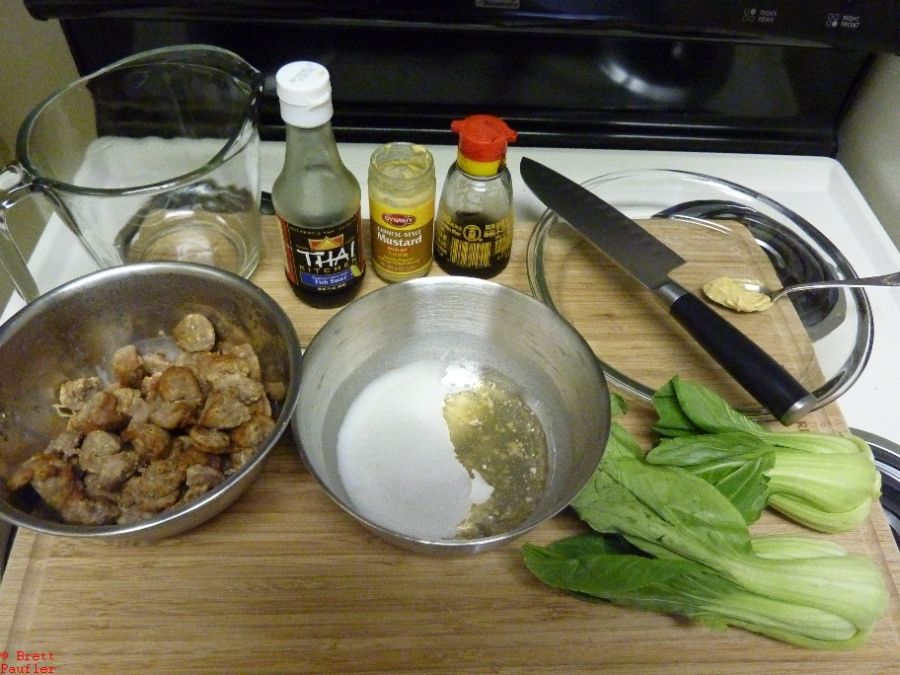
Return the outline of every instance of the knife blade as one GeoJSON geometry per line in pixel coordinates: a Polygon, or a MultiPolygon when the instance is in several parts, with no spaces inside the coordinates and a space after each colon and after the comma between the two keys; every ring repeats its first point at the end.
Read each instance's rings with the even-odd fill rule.
{"type": "Polygon", "coordinates": [[[538,198],[635,279],[654,292],[667,308],[669,312],[716,361],[762,405],[784,424],[791,424],[813,409],[818,400],[764,350],[686,289],[669,277],[670,273],[686,261],[633,220],[582,186],[544,165],[526,157],[521,160],[520,173],[526,184],[538,198]]]}

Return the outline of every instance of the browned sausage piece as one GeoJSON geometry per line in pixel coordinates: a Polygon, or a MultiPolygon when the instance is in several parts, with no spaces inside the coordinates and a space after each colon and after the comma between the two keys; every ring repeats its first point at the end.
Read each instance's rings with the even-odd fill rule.
{"type": "Polygon", "coordinates": [[[274,430],[275,422],[269,417],[258,415],[254,415],[250,420],[231,430],[230,434],[232,443],[238,448],[249,448],[258,449],[268,437],[270,433],[274,430]]]}
{"type": "Polygon", "coordinates": [[[175,327],[173,333],[176,342],[185,352],[200,352],[211,351],[215,344],[216,335],[213,325],[205,315],[195,313],[184,316],[175,327]]]}
{"type": "Polygon", "coordinates": [[[239,400],[246,405],[254,402],[265,396],[265,390],[262,383],[242,374],[236,373],[229,373],[216,380],[213,384],[213,391],[219,392],[239,400]]]}
{"type": "Polygon", "coordinates": [[[228,434],[220,430],[208,428],[200,426],[194,426],[189,433],[189,437],[193,448],[205,453],[220,454],[228,454],[231,450],[231,440],[228,434]]]}
{"type": "Polygon", "coordinates": [[[144,373],[141,359],[139,353],[134,345],[129,345],[119,349],[114,353],[112,361],[112,368],[114,376],[118,383],[124,387],[130,387],[135,388],[139,386],[144,373]]]}
{"type": "Polygon", "coordinates": [[[138,468],[140,463],[140,457],[136,451],[122,451],[106,458],[100,463],[99,470],[95,474],[98,486],[102,489],[108,491],[118,490],[126,480],[132,476],[138,468]]]}
{"type": "Polygon", "coordinates": [[[78,455],[79,466],[85,471],[96,473],[100,473],[104,460],[122,450],[122,442],[120,436],[101,430],[96,430],[89,433],[84,437],[78,455]]]}
{"type": "Polygon", "coordinates": [[[176,365],[168,368],[162,372],[156,386],[157,394],[165,401],[183,401],[198,404],[203,400],[203,393],[194,373],[190,368],[176,365]]]}
{"type": "Polygon", "coordinates": [[[65,382],[61,385],[58,398],[60,405],[73,411],[77,411],[81,410],[90,398],[102,390],[103,386],[99,377],[85,377],[65,382]]]}
{"type": "Polygon", "coordinates": [[[173,364],[164,354],[148,353],[140,356],[143,371],[146,376],[150,376],[158,374],[162,372],[173,364]]]}
{"type": "Polygon", "coordinates": [[[141,457],[150,460],[155,460],[165,457],[169,454],[172,443],[171,436],[168,431],[152,423],[131,423],[122,433],[122,439],[131,444],[141,457]]]}
{"type": "Polygon", "coordinates": [[[233,345],[223,350],[223,353],[234,355],[244,360],[248,365],[248,376],[255,380],[262,380],[261,366],[258,357],[253,348],[249,343],[240,343],[242,344],[233,345]]]}
{"type": "Polygon", "coordinates": [[[66,522],[87,525],[101,525],[114,523],[119,515],[119,509],[113,502],[106,498],[91,498],[80,492],[77,492],[70,496],[58,510],[60,514],[66,522]]]}
{"type": "Polygon", "coordinates": [[[240,425],[249,420],[251,416],[247,406],[234,397],[213,390],[207,399],[199,418],[199,424],[215,429],[231,429],[240,425]]]}
{"type": "Polygon", "coordinates": [[[153,462],[145,468],[141,474],[131,477],[125,484],[122,491],[120,503],[127,509],[133,508],[147,512],[158,512],[175,504],[179,499],[181,487],[185,477],[185,470],[174,461],[166,459],[153,462]]]}
{"type": "Polygon", "coordinates": [[[185,401],[162,401],[153,406],[149,415],[149,421],[163,428],[171,431],[175,431],[188,426],[192,421],[198,406],[193,403],[185,401]]]}
{"type": "Polygon", "coordinates": [[[100,391],[89,398],[81,409],[68,419],[67,430],[84,433],[88,433],[95,430],[118,431],[125,427],[129,421],[129,416],[119,409],[119,399],[111,393],[106,391],[100,391]]]}

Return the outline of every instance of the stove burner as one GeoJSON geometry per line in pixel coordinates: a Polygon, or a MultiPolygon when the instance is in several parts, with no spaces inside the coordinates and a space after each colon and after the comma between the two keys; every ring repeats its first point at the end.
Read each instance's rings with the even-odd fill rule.
{"type": "MultiPolygon", "coordinates": [[[[830,267],[825,264],[812,248],[797,235],[752,207],[733,202],[713,200],[697,200],[674,205],[655,214],[655,218],[674,218],[685,217],[702,220],[729,220],[737,222],[745,226],[773,264],[782,285],[838,279],[830,267]]],[[[801,291],[787,296],[794,306],[802,322],[815,341],[832,331],[844,319],[846,312],[846,300],[838,288],[815,291],[801,291]]]]}

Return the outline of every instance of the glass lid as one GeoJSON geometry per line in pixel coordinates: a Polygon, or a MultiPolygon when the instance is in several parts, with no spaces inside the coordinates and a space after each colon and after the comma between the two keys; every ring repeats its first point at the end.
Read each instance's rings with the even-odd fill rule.
{"type": "MultiPolygon", "coordinates": [[[[584,187],[636,220],[686,260],[670,276],[706,302],[701,286],[719,276],[760,280],[773,289],[799,282],[856,278],[854,270],[834,245],[808,222],[784,206],[743,186],[701,174],[668,170],[640,170],[603,175],[584,182],[584,187]]],[[[545,210],[532,233],[527,252],[528,278],[534,295],[566,317],[591,345],[612,384],[627,394],[649,401],[654,391],[675,375],[706,383],[738,409],[756,418],[771,418],[671,317],[656,296],[621,270],[558,215],[545,210]]],[[[871,350],[873,325],[869,302],[863,289],[829,289],[790,293],[764,312],[742,313],[710,304],[720,315],[759,344],[818,397],[820,407],[837,399],[860,375],[871,350]]]]}

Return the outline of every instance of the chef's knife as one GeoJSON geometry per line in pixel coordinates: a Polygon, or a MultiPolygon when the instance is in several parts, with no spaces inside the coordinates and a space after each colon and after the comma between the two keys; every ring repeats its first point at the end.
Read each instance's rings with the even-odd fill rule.
{"type": "Polygon", "coordinates": [[[758,401],[784,424],[790,424],[811,410],[817,402],[815,397],[768,354],[699,299],[669,277],[670,272],[686,261],[627,216],[580,185],[551,169],[528,158],[522,158],[520,172],[526,184],[543,203],[570,223],[575,229],[638,281],[651,290],[663,301],[669,312],[718,363],[758,401]]]}

